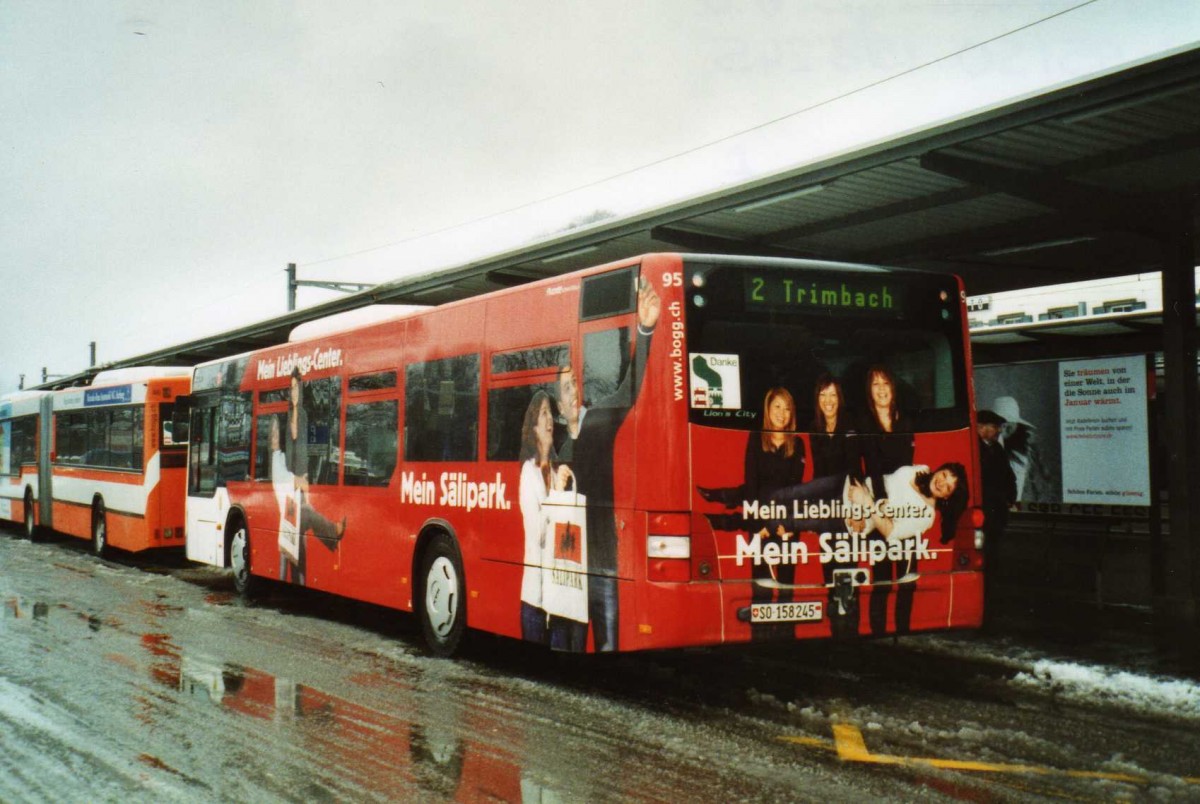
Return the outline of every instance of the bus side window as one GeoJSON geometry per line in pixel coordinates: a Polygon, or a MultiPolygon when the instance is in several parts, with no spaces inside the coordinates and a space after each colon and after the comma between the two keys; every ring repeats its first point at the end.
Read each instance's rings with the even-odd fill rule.
{"type": "Polygon", "coordinates": [[[473,354],[408,365],[405,372],[405,461],[475,461],[478,455],[480,367],[480,355],[473,354]]]}
{"type": "Polygon", "coordinates": [[[223,485],[227,480],[248,480],[251,443],[251,393],[243,393],[222,398],[220,406],[220,419],[217,442],[217,453],[219,465],[219,484],[223,485]]]}
{"type": "Polygon", "coordinates": [[[627,407],[631,404],[631,383],[627,381],[631,378],[630,332],[628,328],[622,327],[585,334],[583,341],[584,374],[583,405],[594,408],[627,407]]]}
{"type": "Polygon", "coordinates": [[[637,301],[637,284],[641,266],[635,265],[624,268],[584,278],[581,284],[580,320],[585,321],[630,313],[636,311],[637,301]]]}
{"type": "Polygon", "coordinates": [[[254,473],[254,479],[260,481],[272,481],[272,469],[273,457],[270,440],[271,434],[272,420],[275,420],[279,439],[276,448],[277,452],[282,450],[282,435],[285,424],[286,413],[261,413],[256,420],[256,427],[254,473]]]}
{"type": "Polygon", "coordinates": [[[381,401],[350,404],[347,408],[346,425],[346,451],[344,457],[345,484],[359,486],[388,486],[397,462],[398,401],[394,400],[381,401]]]}
{"type": "Polygon", "coordinates": [[[303,382],[302,402],[308,425],[307,443],[308,453],[308,475],[310,483],[318,485],[336,485],[339,481],[341,409],[341,376],[303,382]]]}
{"type": "Polygon", "coordinates": [[[121,408],[111,411],[109,422],[107,452],[99,457],[104,465],[113,468],[122,469],[141,468],[141,444],[139,438],[137,445],[137,464],[133,464],[134,440],[134,411],[129,408],[121,408]]]}
{"type": "Polygon", "coordinates": [[[527,409],[535,393],[540,390],[546,393],[551,401],[551,413],[557,417],[557,381],[546,383],[493,389],[489,391],[487,445],[487,461],[515,461],[519,459],[522,440],[522,430],[527,409]]]}

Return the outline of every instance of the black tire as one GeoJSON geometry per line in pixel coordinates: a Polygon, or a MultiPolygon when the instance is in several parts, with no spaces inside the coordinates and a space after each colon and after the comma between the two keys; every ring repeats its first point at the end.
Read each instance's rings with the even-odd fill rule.
{"type": "Polygon", "coordinates": [[[23,531],[25,538],[31,541],[36,541],[38,533],[35,516],[34,502],[31,490],[27,489],[24,498],[23,527],[23,531]]]}
{"type": "Polygon", "coordinates": [[[92,528],[92,553],[98,557],[105,557],[108,552],[107,525],[106,510],[102,499],[97,499],[93,505],[92,528]]]}
{"type": "Polygon", "coordinates": [[[228,522],[226,532],[230,534],[229,549],[229,565],[232,569],[235,589],[243,599],[250,600],[257,596],[261,587],[261,580],[251,573],[250,532],[244,521],[238,516],[228,522]]]}
{"type": "Polygon", "coordinates": [[[416,604],[424,638],[431,652],[440,657],[448,657],[457,652],[466,630],[466,610],[465,583],[460,552],[455,542],[448,534],[438,533],[423,553],[419,578],[420,584],[416,604]]]}

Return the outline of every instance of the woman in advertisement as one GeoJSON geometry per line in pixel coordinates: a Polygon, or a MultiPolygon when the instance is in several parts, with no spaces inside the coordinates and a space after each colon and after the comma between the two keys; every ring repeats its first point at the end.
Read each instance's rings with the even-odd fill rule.
{"type": "Polygon", "coordinates": [[[884,476],[882,483],[883,494],[878,494],[853,475],[828,476],[776,491],[767,498],[769,502],[783,505],[766,509],[786,515],[762,522],[772,530],[780,526],[791,532],[802,531],[839,534],[878,535],[883,539],[896,540],[923,535],[934,523],[935,513],[942,514],[941,539],[943,544],[952,540],[958,518],[966,506],[968,491],[965,469],[960,463],[944,463],[932,472],[924,465],[903,466],[884,476]],[[801,516],[796,514],[819,510],[829,514],[801,516]]]}
{"type": "Polygon", "coordinates": [[[883,365],[877,364],[868,368],[866,375],[866,394],[868,408],[859,429],[868,437],[860,439],[862,464],[865,476],[876,483],[886,474],[902,466],[913,464],[914,442],[911,424],[911,417],[900,409],[896,381],[892,373],[883,365]]]}
{"type": "Polygon", "coordinates": [[[550,492],[562,489],[572,481],[569,468],[553,464],[553,449],[554,417],[549,396],[539,389],[533,395],[524,416],[519,457],[521,468],[519,484],[519,503],[523,519],[525,540],[524,563],[521,591],[521,630],[523,639],[541,644],[549,644],[548,617],[542,598],[543,560],[550,520],[542,508],[550,492]]]}
{"type": "Polygon", "coordinates": [[[846,436],[855,431],[849,414],[844,407],[844,396],[840,381],[826,372],[819,376],[814,387],[814,415],[810,440],[814,478],[833,475],[845,475],[858,468],[858,454],[855,450],[854,440],[846,436]]]}
{"type": "MultiPolygon", "coordinates": [[[[850,497],[860,505],[871,505],[873,512],[868,524],[891,545],[901,543],[913,549],[903,549],[898,559],[884,561],[876,564],[890,569],[897,586],[895,609],[895,634],[909,634],[921,550],[916,549],[916,541],[933,526],[935,510],[940,514],[940,543],[944,545],[953,539],[959,516],[966,507],[969,496],[968,484],[964,467],[958,463],[946,463],[932,473],[924,466],[904,466],[884,477],[884,499],[877,502],[859,485],[850,497]]],[[[873,635],[886,633],[886,607],[880,613],[875,610],[875,595],[882,589],[877,586],[872,592],[871,626],[873,635]]],[[[881,578],[876,570],[872,579],[877,583],[881,578]]]]}
{"type": "MultiPolygon", "coordinates": [[[[742,486],[722,489],[699,488],[701,496],[710,501],[722,501],[731,509],[745,501],[765,501],[780,489],[800,484],[803,480],[806,458],[804,443],[796,433],[797,422],[794,398],[784,387],[772,387],[764,395],[762,432],[749,434],[744,459],[744,482],[742,486]]],[[[774,567],[763,564],[752,566],[752,599],[754,603],[775,602],[778,589],[778,602],[789,602],[793,599],[794,565],[782,564],[774,567]]],[[[734,529],[745,527],[751,532],[758,531],[764,543],[781,540],[781,534],[761,527],[761,523],[745,521],[735,515],[730,515],[725,523],[734,529]]],[[[752,624],[752,639],[762,639],[790,633],[790,624],[763,624],[752,624]]]]}
{"type": "MultiPolygon", "coordinates": [[[[745,458],[745,486],[746,499],[764,500],[777,490],[802,481],[806,459],[804,443],[796,434],[797,425],[796,408],[791,393],[781,386],[768,389],[764,398],[763,431],[758,435],[752,433],[748,440],[745,458]]],[[[752,599],[753,603],[790,602],[793,598],[792,586],[795,576],[795,565],[782,563],[774,567],[765,564],[760,566],[752,565],[752,599]]],[[[793,634],[793,627],[789,624],[758,623],[751,626],[751,639],[763,639],[793,634]]],[[[764,542],[781,540],[782,533],[763,533],[764,542]]]]}
{"type": "MultiPolygon", "coordinates": [[[[884,477],[898,468],[912,464],[914,455],[914,439],[909,415],[900,410],[895,376],[884,366],[877,364],[869,367],[866,373],[866,395],[868,408],[860,429],[865,437],[859,439],[862,468],[877,494],[884,488],[884,477]]],[[[891,594],[892,583],[907,574],[894,562],[886,561],[874,566],[872,574],[873,587],[870,598],[870,622],[872,635],[886,633],[888,599],[891,594]]],[[[901,585],[897,592],[897,629],[899,632],[902,611],[911,612],[912,597],[915,590],[913,581],[901,585]]]]}
{"type": "MultiPolygon", "coordinates": [[[[858,471],[859,458],[855,440],[847,436],[854,431],[849,413],[844,409],[844,396],[840,382],[830,374],[825,373],[819,376],[814,386],[814,415],[810,440],[814,478],[834,476],[845,476],[858,471]]],[[[839,638],[856,635],[858,630],[859,610],[857,593],[851,594],[841,593],[835,588],[836,570],[852,569],[857,563],[829,561],[822,564],[824,582],[828,588],[828,613],[832,637],[839,638]]]]}
{"type": "MultiPolygon", "coordinates": [[[[834,542],[823,542],[822,549],[833,545],[833,555],[840,552],[835,545],[839,537],[857,546],[856,536],[876,536],[861,546],[845,551],[854,564],[864,559],[872,565],[872,576],[878,581],[877,569],[884,566],[894,573],[900,589],[896,592],[895,633],[904,634],[911,630],[913,597],[917,587],[917,564],[927,549],[922,537],[934,526],[935,514],[941,516],[941,545],[954,539],[954,532],[968,499],[966,472],[961,463],[945,463],[932,472],[925,466],[904,466],[883,476],[881,494],[873,494],[867,486],[851,476],[830,476],[777,492],[772,502],[782,503],[787,512],[807,511],[815,507],[834,512],[828,517],[786,518],[778,524],[795,532],[806,530],[832,535],[834,542]]],[[[830,628],[835,636],[851,636],[853,622],[838,624],[833,607],[830,611],[830,628]]],[[[886,621],[877,632],[872,610],[871,634],[883,634],[886,621]]],[[[823,554],[822,563],[828,565],[833,556],[823,554]]],[[[830,607],[837,602],[830,597],[830,607]]]]}

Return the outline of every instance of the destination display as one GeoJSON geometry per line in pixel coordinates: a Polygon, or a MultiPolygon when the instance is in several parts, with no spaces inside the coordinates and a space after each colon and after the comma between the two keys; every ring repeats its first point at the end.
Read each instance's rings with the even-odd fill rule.
{"type": "Polygon", "coordinates": [[[886,274],[862,276],[848,275],[833,276],[821,275],[810,276],[794,271],[754,271],[744,275],[743,296],[747,309],[785,310],[799,313],[826,312],[841,314],[904,317],[907,298],[905,287],[895,281],[894,277],[886,274]]]}

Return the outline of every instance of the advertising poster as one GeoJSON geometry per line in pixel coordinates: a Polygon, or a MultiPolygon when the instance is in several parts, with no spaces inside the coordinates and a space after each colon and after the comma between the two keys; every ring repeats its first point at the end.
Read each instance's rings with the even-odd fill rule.
{"type": "Polygon", "coordinates": [[[1137,511],[1149,505],[1149,439],[1145,356],[1137,355],[1069,361],[1051,361],[975,368],[976,403],[979,410],[993,410],[1007,420],[1000,434],[1016,476],[1019,509],[1036,513],[1050,513],[1135,516],[1137,511]]]}
{"type": "Polygon", "coordinates": [[[976,405],[979,410],[992,410],[1007,420],[999,436],[1008,454],[1016,477],[1017,501],[1024,507],[1028,504],[1059,504],[1063,502],[1061,426],[1057,362],[1037,362],[999,366],[977,367],[975,371],[976,405]]]}
{"type": "Polygon", "coordinates": [[[1142,356],[1123,356],[1058,363],[1061,410],[1063,499],[1065,503],[1093,503],[1113,505],[1149,505],[1150,496],[1146,375],[1146,359],[1142,356]]]}

